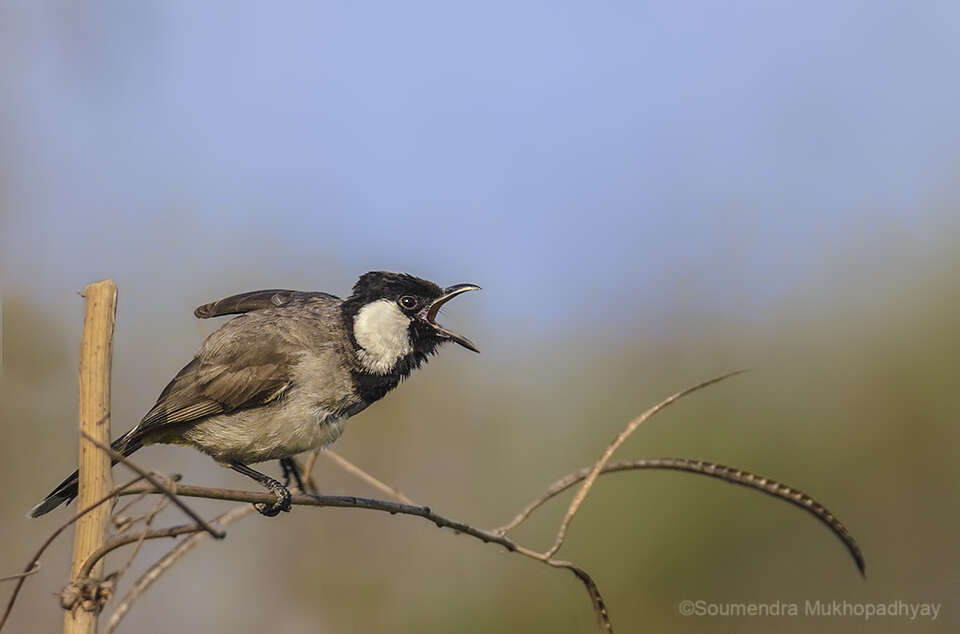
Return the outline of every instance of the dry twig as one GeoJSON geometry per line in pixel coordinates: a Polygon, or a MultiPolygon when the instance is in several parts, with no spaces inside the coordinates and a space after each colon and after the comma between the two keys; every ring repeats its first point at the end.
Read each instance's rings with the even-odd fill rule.
{"type": "Polygon", "coordinates": [[[39,568],[40,558],[45,551],[61,533],[79,519],[96,508],[112,499],[122,490],[139,482],[144,477],[138,476],[123,485],[116,487],[106,495],[78,512],[70,519],[55,530],[43,543],[25,568],[24,573],[12,577],[20,577],[9,600],[3,615],[0,619],[0,631],[5,626],[24,582],[29,574],[39,568]]]}
{"type": "MultiPolygon", "coordinates": [[[[439,527],[450,528],[457,532],[468,534],[483,541],[497,543],[510,550],[515,550],[516,546],[512,541],[500,535],[474,528],[464,523],[434,513],[429,506],[419,506],[384,500],[354,496],[317,495],[297,493],[291,496],[291,504],[296,505],[361,509],[383,511],[393,514],[400,514],[418,516],[433,522],[439,527]]],[[[177,485],[176,496],[244,502],[253,504],[267,502],[275,497],[271,491],[249,491],[187,485],[177,485]]],[[[164,493],[165,489],[151,485],[134,486],[120,493],[124,496],[143,493],[164,493]]]]}
{"type": "MultiPolygon", "coordinates": [[[[726,482],[751,488],[793,504],[810,513],[829,528],[843,542],[861,573],[865,576],[865,562],[858,544],[843,524],[825,507],[803,491],[778,482],[772,479],[740,469],[706,461],[682,458],[647,458],[621,461],[607,464],[600,474],[645,469],[676,470],[717,478],[726,482]]],[[[540,496],[532,501],[507,524],[494,530],[497,534],[504,534],[520,525],[538,508],[548,501],[586,478],[593,467],[584,467],[557,480],[540,496]]]]}
{"type": "Polygon", "coordinates": [[[34,574],[39,571],[41,565],[38,561],[32,568],[24,572],[18,573],[11,575],[0,577],[0,582],[16,580],[21,580],[24,578],[34,574]]]}
{"type": "Polygon", "coordinates": [[[596,462],[572,500],[560,525],[553,545],[543,553],[544,558],[551,558],[563,544],[568,528],[579,508],[589,493],[601,471],[615,452],[622,444],[640,425],[658,412],[686,395],[734,376],[743,373],[747,370],[737,370],[703,382],[674,394],[646,411],[636,418],[630,421],[627,425],[614,439],[596,462]]]}
{"type": "Polygon", "coordinates": [[[114,460],[123,464],[140,475],[156,488],[158,492],[169,498],[172,502],[212,536],[218,539],[224,538],[226,533],[214,528],[200,515],[177,497],[177,484],[172,482],[168,485],[163,484],[160,479],[118,452],[114,451],[110,446],[103,444],[84,433],[84,437],[106,453],[114,460]]]}
{"type": "MultiPolygon", "coordinates": [[[[115,580],[121,578],[129,568],[139,553],[157,515],[167,506],[168,498],[164,497],[159,497],[151,510],[142,517],[124,523],[121,533],[127,531],[142,520],[144,524],[144,530],[137,535],[136,545],[124,564],[113,575],[115,580]]],[[[114,517],[116,520],[117,516],[115,513],[114,517]]]]}
{"type": "MultiPolygon", "coordinates": [[[[159,529],[149,529],[133,534],[120,535],[107,541],[84,561],[81,570],[81,577],[88,576],[90,571],[104,556],[120,547],[133,543],[139,544],[146,540],[177,537],[181,535],[206,531],[199,524],[188,524],[159,529]]],[[[151,491],[155,493],[162,493],[162,491],[151,491]]]]}
{"type": "Polygon", "coordinates": [[[396,488],[385,483],[338,454],[331,450],[327,450],[323,453],[325,455],[346,471],[381,491],[407,504],[414,505],[413,501],[396,488]]]}
{"type": "MultiPolygon", "coordinates": [[[[129,591],[121,600],[107,622],[106,629],[107,634],[112,634],[129,611],[132,606],[146,591],[158,579],[181,558],[198,545],[210,537],[209,533],[203,531],[196,527],[195,534],[180,542],[155,563],[140,577],[136,581],[129,591]]],[[[244,517],[251,515],[256,510],[250,505],[244,504],[235,507],[217,517],[214,522],[222,526],[226,526],[244,517]]]]}
{"type": "MultiPolygon", "coordinates": [[[[128,592],[120,601],[108,621],[106,628],[107,634],[112,634],[137,600],[145,593],[147,589],[181,558],[209,537],[209,533],[197,532],[175,546],[149,568],[134,584],[128,592]]],[[[214,522],[221,526],[226,526],[252,514],[255,510],[253,506],[244,504],[233,508],[217,517],[214,522]]],[[[308,455],[305,465],[301,468],[298,464],[305,485],[312,491],[318,490],[312,472],[321,450],[315,450],[308,455]]]]}
{"type": "MultiPolygon", "coordinates": [[[[335,496],[296,494],[291,497],[291,504],[296,505],[363,509],[421,517],[441,528],[450,528],[458,534],[468,535],[485,543],[494,543],[502,546],[507,550],[555,567],[569,569],[584,584],[602,631],[613,632],[606,608],[596,584],[586,572],[570,562],[552,559],[516,543],[508,538],[435,513],[430,507],[352,496],[335,496]]],[[[187,485],[177,485],[177,495],[181,496],[247,502],[252,504],[266,502],[274,498],[272,493],[235,490],[187,485]]],[[[161,488],[145,485],[126,490],[122,494],[163,493],[161,488]]],[[[196,527],[184,526],[175,528],[181,534],[200,529],[196,527]]],[[[123,544],[118,542],[109,549],[104,547],[100,556],[123,544]]],[[[156,537],[171,536],[157,532],[156,537]]],[[[125,544],[134,541],[131,536],[125,544]]],[[[96,562],[88,561],[88,565],[92,566],[96,562]]]]}
{"type": "Polygon", "coordinates": [[[305,465],[301,467],[298,460],[294,459],[295,464],[300,470],[302,479],[307,488],[313,492],[318,492],[318,488],[312,472],[319,457],[320,452],[324,450],[321,449],[316,449],[308,454],[308,455],[305,465]]]}

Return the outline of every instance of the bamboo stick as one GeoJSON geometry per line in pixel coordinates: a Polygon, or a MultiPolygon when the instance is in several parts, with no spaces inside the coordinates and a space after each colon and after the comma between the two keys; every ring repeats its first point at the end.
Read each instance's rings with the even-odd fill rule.
{"type": "MultiPolygon", "coordinates": [[[[82,508],[105,496],[113,487],[110,456],[84,437],[84,433],[103,444],[110,443],[110,395],[112,346],[117,300],[117,287],[111,279],[89,284],[85,290],[86,306],[79,364],[79,483],[78,508],[82,508]]],[[[77,575],[86,559],[104,543],[112,504],[103,504],[77,521],[71,570],[71,582],[75,582],[77,575]]],[[[95,634],[100,608],[99,601],[88,599],[79,601],[72,609],[65,612],[63,634],[95,634]]],[[[102,561],[91,572],[91,577],[96,577],[102,573],[102,561]]]]}

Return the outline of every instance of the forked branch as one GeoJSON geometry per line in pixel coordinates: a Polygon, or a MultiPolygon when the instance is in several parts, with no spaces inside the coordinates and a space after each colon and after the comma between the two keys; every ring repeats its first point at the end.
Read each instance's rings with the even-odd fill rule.
{"type": "MultiPolygon", "coordinates": [[[[220,539],[224,538],[226,533],[214,528],[198,513],[179,499],[176,493],[177,484],[172,481],[169,486],[165,486],[157,476],[137,464],[129,458],[114,450],[109,446],[94,439],[87,434],[83,433],[85,438],[110,456],[114,460],[121,463],[135,472],[142,478],[146,480],[156,489],[150,492],[160,493],[164,495],[213,537],[220,539]]],[[[122,490],[121,494],[125,494],[122,490]]]]}
{"type": "Polygon", "coordinates": [[[590,470],[570,504],[558,529],[554,544],[542,554],[546,558],[552,557],[562,546],[569,526],[578,510],[589,493],[600,473],[616,451],[623,443],[640,425],[660,411],[678,400],[689,394],[747,371],[748,370],[737,370],[703,382],[681,391],[665,399],[629,422],[623,430],[616,436],[590,470]]]}

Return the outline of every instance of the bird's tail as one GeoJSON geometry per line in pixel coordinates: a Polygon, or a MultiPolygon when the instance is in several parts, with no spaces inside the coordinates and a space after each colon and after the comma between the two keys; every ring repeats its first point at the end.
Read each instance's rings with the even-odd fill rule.
{"type": "MultiPolygon", "coordinates": [[[[37,505],[30,511],[29,516],[35,518],[45,514],[63,504],[67,504],[78,495],[78,471],[74,471],[37,505]]],[[[113,450],[127,457],[143,446],[142,440],[134,434],[135,428],[114,441],[111,446],[113,450]]],[[[115,465],[118,461],[112,458],[111,466],[115,465]]]]}

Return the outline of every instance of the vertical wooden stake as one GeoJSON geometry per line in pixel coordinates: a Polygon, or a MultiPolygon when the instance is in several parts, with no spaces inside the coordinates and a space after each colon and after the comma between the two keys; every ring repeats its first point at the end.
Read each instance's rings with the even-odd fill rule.
{"type": "MultiPolygon", "coordinates": [[[[76,508],[84,508],[106,495],[113,489],[110,457],[84,437],[84,433],[104,444],[110,444],[110,397],[112,346],[117,300],[117,287],[111,279],[89,284],[85,290],[86,306],[79,362],[79,492],[76,508]]],[[[106,503],[77,520],[70,580],[75,581],[80,568],[88,556],[104,542],[112,504],[106,503]]],[[[100,607],[97,601],[81,600],[73,609],[65,612],[64,634],[95,634],[100,607]]],[[[96,577],[102,573],[102,560],[92,569],[91,576],[96,577]]]]}

